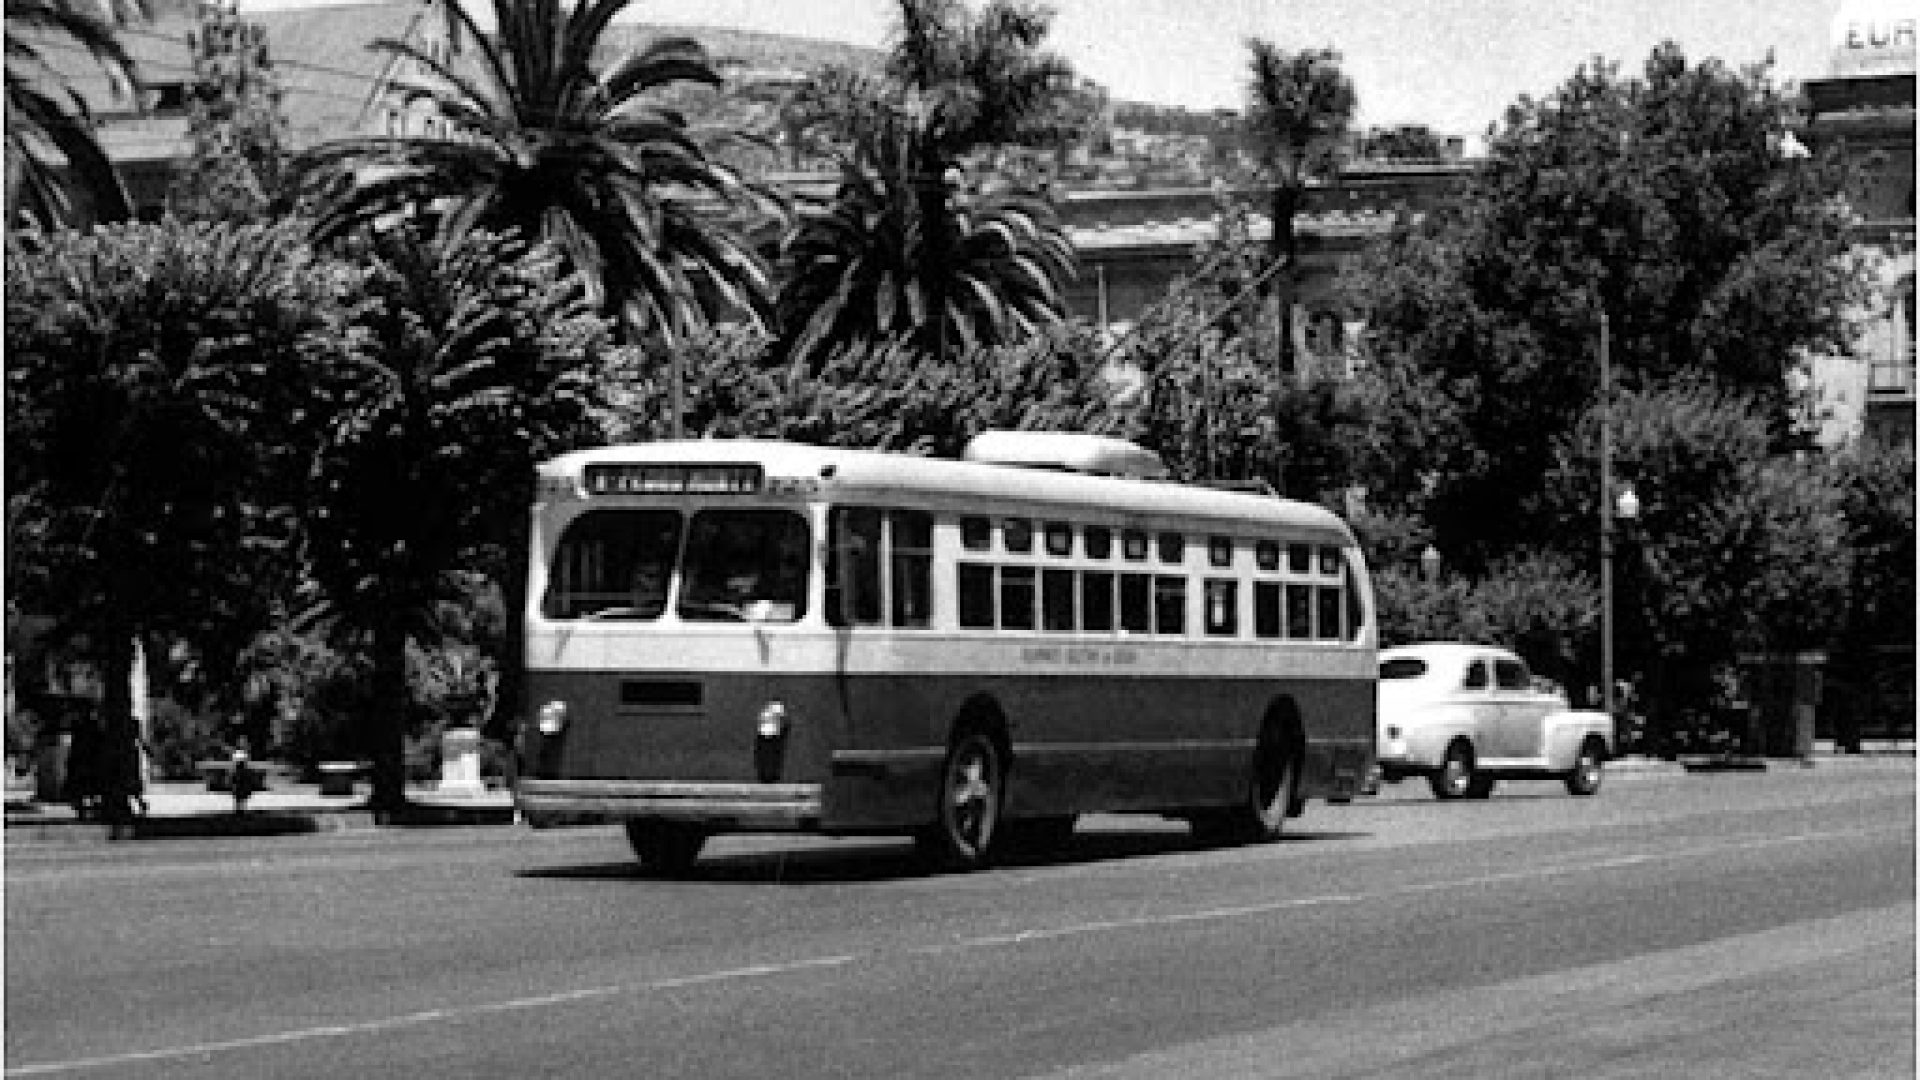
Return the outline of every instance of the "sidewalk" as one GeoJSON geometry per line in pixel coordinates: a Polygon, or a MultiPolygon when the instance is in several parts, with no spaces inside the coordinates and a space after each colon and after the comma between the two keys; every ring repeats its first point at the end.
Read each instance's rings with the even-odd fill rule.
{"type": "MultiPolygon", "coordinates": [[[[394,819],[379,823],[367,805],[368,785],[358,783],[352,796],[322,796],[318,784],[295,783],[277,776],[248,800],[246,814],[236,816],[231,793],[209,791],[204,783],[158,783],[148,787],[148,815],[136,821],[134,839],[200,836],[273,836],[391,827],[398,828],[509,825],[517,820],[510,790],[503,789],[463,792],[418,788],[408,790],[409,807],[394,819]]],[[[5,844],[108,842],[107,827],[98,821],[80,822],[70,805],[31,802],[31,789],[16,789],[10,777],[5,804],[5,844]]]]}

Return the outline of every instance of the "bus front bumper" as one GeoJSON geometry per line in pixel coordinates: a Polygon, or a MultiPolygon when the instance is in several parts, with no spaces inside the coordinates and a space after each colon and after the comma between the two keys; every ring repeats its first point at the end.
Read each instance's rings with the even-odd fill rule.
{"type": "Polygon", "coordinates": [[[521,779],[516,786],[516,804],[527,823],[535,828],[589,825],[640,819],[666,819],[702,824],[716,831],[771,831],[817,829],[822,815],[822,790],[819,784],[781,784],[521,779]]]}

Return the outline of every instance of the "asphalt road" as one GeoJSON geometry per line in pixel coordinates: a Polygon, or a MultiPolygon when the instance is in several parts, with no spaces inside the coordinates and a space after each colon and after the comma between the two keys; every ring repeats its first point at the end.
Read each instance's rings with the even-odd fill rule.
{"type": "Polygon", "coordinates": [[[1285,841],[1260,848],[1198,848],[1173,824],[1134,818],[1094,818],[1063,854],[967,876],[923,876],[899,843],[729,837],[713,846],[697,877],[666,881],[641,874],[612,829],[541,833],[512,828],[8,849],[5,870],[5,1075],[101,1077],[1389,1077],[1913,1077],[1915,1069],[1915,786],[1908,767],[1679,776],[1616,775],[1594,800],[1572,800],[1553,784],[1507,784],[1487,803],[1436,804],[1410,783],[1344,808],[1314,804],[1285,841]]]}

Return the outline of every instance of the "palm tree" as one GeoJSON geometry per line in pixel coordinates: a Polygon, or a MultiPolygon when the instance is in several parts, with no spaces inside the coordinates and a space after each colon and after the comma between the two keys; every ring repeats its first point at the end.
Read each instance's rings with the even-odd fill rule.
{"type": "MultiPolygon", "coordinates": [[[[586,307],[578,279],[562,273],[550,248],[527,254],[518,243],[475,230],[451,241],[406,226],[353,242],[348,254],[363,267],[348,361],[330,373],[314,412],[333,418],[313,464],[303,530],[305,565],[312,591],[303,619],[340,648],[368,658],[375,715],[370,717],[375,805],[389,811],[404,802],[404,736],[409,709],[407,643],[430,647],[440,642],[439,605],[470,590],[476,574],[500,583],[508,611],[517,613],[524,590],[525,521],[536,461],[593,440],[594,372],[602,346],[599,319],[586,307]]],[[[507,619],[509,649],[517,640],[517,619],[507,619]]]]}
{"type": "Polygon", "coordinates": [[[996,0],[975,16],[957,0],[901,0],[901,21],[883,80],[875,81],[844,70],[828,69],[810,83],[798,112],[835,145],[842,180],[829,207],[805,214],[782,246],[789,278],[780,302],[786,355],[805,356],[857,340],[903,335],[944,363],[952,346],[995,345],[1061,319],[1063,281],[1074,272],[1073,252],[1048,202],[1032,193],[1010,190],[993,197],[969,198],[964,188],[963,158],[982,148],[1059,138],[1071,128],[1079,89],[1066,62],[1040,50],[1051,18],[1043,8],[996,0]]]}
{"type": "Polygon", "coordinates": [[[1341,70],[1339,53],[1327,49],[1286,53],[1264,39],[1250,38],[1247,43],[1251,53],[1247,129],[1252,148],[1271,184],[1270,216],[1272,225],[1271,258],[1280,268],[1277,280],[1280,315],[1280,366],[1282,371],[1293,371],[1292,309],[1298,283],[1298,248],[1295,220],[1308,182],[1336,178],[1356,107],[1356,96],[1352,83],[1341,70]]]}
{"type": "Polygon", "coordinates": [[[45,59],[42,50],[77,45],[102,67],[111,83],[139,87],[134,62],[114,34],[117,26],[147,18],[144,0],[112,0],[104,5],[84,5],[75,0],[5,0],[6,220],[9,228],[22,217],[45,229],[89,218],[101,222],[122,220],[130,215],[130,204],[114,167],[95,139],[85,102],[45,59]]]}
{"type": "Polygon", "coordinates": [[[763,324],[771,321],[771,291],[764,263],[727,219],[728,214],[777,215],[778,201],[708,156],[680,114],[652,101],[656,91],[684,81],[716,87],[721,81],[698,42],[682,38],[660,38],[602,72],[592,62],[609,24],[632,0],[591,0],[566,7],[558,0],[492,0],[498,35],[485,35],[460,0],[445,4],[455,37],[473,43],[476,61],[466,66],[399,41],[381,39],[374,46],[431,74],[433,82],[411,89],[408,103],[426,102],[452,130],[450,138],[354,138],[323,145],[303,157],[300,169],[323,188],[317,232],[324,240],[404,211],[432,216],[449,241],[479,227],[551,242],[585,283],[589,300],[616,317],[631,339],[672,343],[721,314],[740,313],[763,324]]]}
{"type": "Polygon", "coordinates": [[[969,200],[960,192],[928,126],[906,110],[871,98],[873,109],[852,150],[841,155],[841,181],[833,200],[823,208],[805,212],[782,246],[789,281],[781,293],[782,355],[820,365],[834,346],[899,339],[944,364],[954,346],[967,350],[1023,338],[1061,320],[1063,283],[1074,271],[1074,253],[1048,201],[1015,191],[969,200]]]}

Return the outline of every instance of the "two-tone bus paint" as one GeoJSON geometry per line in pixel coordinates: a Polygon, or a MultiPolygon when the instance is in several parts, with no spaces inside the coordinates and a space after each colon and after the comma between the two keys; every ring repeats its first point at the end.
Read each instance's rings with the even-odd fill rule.
{"type": "Polygon", "coordinates": [[[1267,496],[1124,477],[756,441],[689,441],[595,448],[543,464],[533,522],[526,652],[527,715],[518,746],[517,804],[533,827],[624,821],[641,861],[668,869],[692,863],[707,835],[732,831],[803,830],[832,834],[912,834],[946,864],[978,866],[1008,834],[1059,836],[1084,812],[1156,812],[1244,838],[1270,837],[1311,798],[1350,799],[1368,772],[1374,750],[1376,637],[1366,568],[1348,528],[1325,509],[1267,496]]]}

